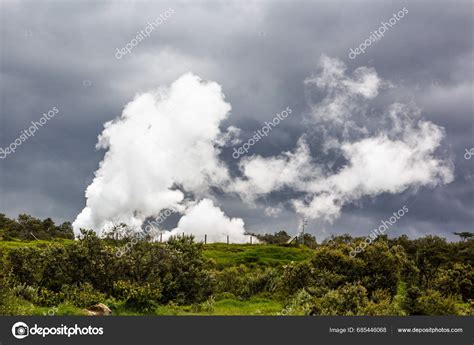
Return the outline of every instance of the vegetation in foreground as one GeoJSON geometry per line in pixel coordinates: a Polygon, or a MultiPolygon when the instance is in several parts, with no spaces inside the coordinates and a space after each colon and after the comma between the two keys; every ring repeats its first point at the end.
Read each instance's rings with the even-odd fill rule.
{"type": "Polygon", "coordinates": [[[124,255],[117,256],[117,250],[133,239],[133,235],[121,237],[110,234],[104,238],[98,238],[92,231],[84,231],[78,240],[74,240],[69,222],[57,227],[50,219],[42,221],[23,214],[15,221],[0,214],[0,315],[86,315],[85,309],[98,303],[105,303],[112,311],[112,315],[474,315],[474,240],[469,232],[460,233],[461,241],[450,243],[441,237],[432,236],[411,240],[404,236],[394,239],[382,236],[355,257],[348,255],[362,239],[347,235],[335,237],[320,244],[310,237],[304,241],[310,246],[294,246],[285,244],[289,236],[283,232],[261,236],[268,244],[209,244],[195,243],[192,237],[173,238],[166,243],[152,243],[143,238],[135,238],[134,243],[124,255]]]}

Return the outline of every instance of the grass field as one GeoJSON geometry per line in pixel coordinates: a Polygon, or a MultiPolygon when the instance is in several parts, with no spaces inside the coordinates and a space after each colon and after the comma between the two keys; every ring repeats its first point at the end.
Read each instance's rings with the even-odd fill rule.
{"type": "MultiPolygon", "coordinates": [[[[211,308],[204,310],[200,306],[192,305],[179,306],[177,305],[170,305],[160,306],[148,315],[219,315],[223,316],[242,315],[279,315],[284,307],[281,302],[265,298],[253,297],[243,301],[236,299],[225,299],[215,302],[211,308]]],[[[20,309],[19,315],[59,316],[66,315],[85,315],[82,309],[69,304],[61,304],[56,307],[41,307],[33,305],[31,302],[18,298],[16,302],[20,309]]],[[[115,305],[105,302],[112,307],[114,316],[123,316],[144,315],[129,310],[120,304],[115,305]]]]}
{"type": "Polygon", "coordinates": [[[249,265],[276,266],[286,264],[295,261],[302,261],[311,257],[314,251],[306,247],[291,247],[263,244],[257,244],[253,245],[247,244],[228,244],[216,243],[205,245],[204,256],[210,259],[215,260],[218,265],[229,266],[244,264],[249,265]]]}
{"type": "Polygon", "coordinates": [[[0,249],[6,249],[6,250],[24,247],[29,247],[44,246],[57,243],[64,244],[69,244],[73,242],[73,240],[65,239],[57,239],[53,240],[45,240],[23,241],[0,241],[0,249]]]}
{"type": "Polygon", "coordinates": [[[21,298],[15,298],[15,303],[18,307],[18,311],[17,315],[27,315],[50,316],[56,316],[75,315],[80,316],[85,314],[82,309],[77,307],[70,304],[59,304],[58,306],[48,307],[35,306],[34,304],[21,298]]]}
{"type": "Polygon", "coordinates": [[[214,303],[212,310],[196,310],[196,306],[182,306],[178,307],[162,306],[158,307],[155,312],[156,315],[210,315],[225,316],[248,315],[252,316],[265,315],[279,315],[283,308],[283,304],[277,301],[265,298],[252,297],[248,300],[242,301],[235,299],[224,299],[214,303]]]}

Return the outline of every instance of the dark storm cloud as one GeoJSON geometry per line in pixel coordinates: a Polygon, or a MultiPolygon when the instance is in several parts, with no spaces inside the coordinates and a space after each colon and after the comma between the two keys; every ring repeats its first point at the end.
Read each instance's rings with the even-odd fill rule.
{"type": "MultiPolygon", "coordinates": [[[[473,147],[472,62],[472,4],[466,0],[449,6],[442,2],[372,1],[360,2],[336,1],[220,2],[88,2],[26,2],[8,1],[1,4],[1,91],[0,146],[8,146],[26,127],[55,105],[61,112],[8,158],[0,161],[1,186],[0,211],[12,216],[24,211],[40,217],[51,216],[59,221],[72,220],[84,206],[84,190],[91,181],[103,154],[93,148],[104,123],[116,117],[136,93],[170,83],[187,71],[221,84],[227,100],[232,104],[232,115],[226,124],[242,128],[243,141],[279,112],[289,106],[296,111],[268,136],[252,148],[254,153],[266,156],[292,149],[303,130],[302,114],[307,112],[307,92],[302,81],[314,72],[321,53],[341,58],[351,70],[363,65],[374,67],[382,78],[393,81],[395,87],[381,97],[383,102],[414,102],[421,107],[425,118],[445,128],[447,134],[441,150],[454,158],[455,182],[433,189],[421,188],[410,212],[392,233],[422,234],[472,230],[474,198],[472,163],[463,158],[465,148],[473,147]],[[408,9],[408,15],[388,31],[382,39],[353,60],[348,58],[349,49],[357,47],[376,28],[404,6],[408,9]],[[120,61],[114,57],[117,48],[123,47],[140,30],[171,6],[176,13],[120,61]]],[[[348,232],[364,235],[411,197],[410,191],[399,195],[384,195],[344,207],[341,218],[333,224],[311,223],[309,229],[320,236],[348,232]]],[[[266,216],[262,210],[244,205],[229,196],[223,199],[223,208],[227,214],[244,218],[248,229],[259,231],[296,230],[298,219],[287,207],[275,218],[266,216]]],[[[287,205],[285,196],[267,200],[269,206],[287,205]]],[[[234,166],[234,162],[227,150],[221,155],[234,166]]]]}

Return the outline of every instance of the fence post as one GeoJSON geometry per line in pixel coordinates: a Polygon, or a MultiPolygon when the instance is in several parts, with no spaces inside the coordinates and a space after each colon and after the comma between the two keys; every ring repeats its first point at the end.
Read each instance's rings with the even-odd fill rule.
{"type": "Polygon", "coordinates": [[[160,243],[162,243],[162,233],[160,233],[160,243]]]}
{"type": "Polygon", "coordinates": [[[229,244],[229,235],[227,235],[227,244],[229,244]]]}
{"type": "Polygon", "coordinates": [[[207,234],[205,234],[204,237],[204,244],[207,244],[207,234]]]}

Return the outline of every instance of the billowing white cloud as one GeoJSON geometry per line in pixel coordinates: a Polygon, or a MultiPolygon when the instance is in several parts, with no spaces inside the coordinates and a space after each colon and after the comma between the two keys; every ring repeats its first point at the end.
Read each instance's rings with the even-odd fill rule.
{"type": "Polygon", "coordinates": [[[235,180],[229,187],[229,191],[237,192],[241,197],[250,202],[254,201],[256,197],[278,190],[285,186],[289,186],[297,189],[301,189],[302,183],[308,176],[312,176],[318,168],[311,165],[311,155],[305,140],[301,138],[294,152],[284,152],[280,155],[275,157],[267,157],[255,156],[243,158],[240,163],[240,168],[244,177],[235,180]]]}
{"type": "Polygon", "coordinates": [[[413,105],[393,104],[376,116],[368,117],[366,113],[367,103],[379,93],[379,88],[391,84],[380,79],[374,69],[362,67],[355,70],[352,78],[345,75],[346,68],[342,61],[322,56],[320,64],[320,74],[305,81],[309,85],[314,85],[326,93],[326,97],[313,106],[307,121],[323,135],[324,143],[321,152],[325,155],[330,149],[346,162],[335,172],[323,165],[315,163],[306,141],[307,136],[302,136],[294,152],[286,152],[277,157],[252,156],[242,161],[240,166],[243,176],[232,185],[234,189],[245,196],[245,200],[253,201],[266,194],[288,187],[297,192],[304,193],[305,197],[291,200],[291,204],[298,213],[310,218],[331,221],[338,217],[344,205],[366,196],[372,197],[385,193],[399,193],[411,187],[432,186],[451,182],[453,178],[453,167],[450,161],[436,156],[436,149],[440,147],[444,134],[444,129],[431,122],[421,119],[419,110],[413,105]]]}
{"type": "Polygon", "coordinates": [[[305,84],[309,86],[316,86],[318,90],[325,93],[325,98],[312,109],[312,116],[317,122],[328,121],[342,125],[346,121],[350,120],[354,117],[355,113],[361,111],[364,104],[359,101],[367,99],[372,99],[377,96],[381,87],[387,85],[378,76],[374,68],[360,67],[355,70],[352,77],[346,75],[346,65],[340,60],[331,58],[324,55],[320,58],[318,75],[305,79],[305,84]]]}
{"type": "MultiPolygon", "coordinates": [[[[81,228],[91,228],[99,232],[112,221],[136,225],[141,223],[147,218],[158,214],[161,209],[172,207],[181,211],[185,209],[183,189],[198,196],[206,193],[210,185],[219,185],[228,180],[228,172],[226,166],[218,159],[219,147],[224,144],[225,136],[219,129],[219,125],[227,117],[231,107],[224,99],[220,86],[213,82],[205,82],[191,74],[186,74],[173,83],[170,88],[163,88],[139,95],[126,106],[120,118],[107,122],[96,146],[107,150],[93,181],[86,191],[87,204],[73,224],[76,231],[81,228]]],[[[229,133],[235,133],[235,129],[231,129],[229,133]]]]}
{"type": "Polygon", "coordinates": [[[427,186],[434,186],[440,183],[450,183],[453,179],[452,167],[450,163],[434,157],[433,152],[438,147],[443,136],[443,131],[431,122],[419,121],[419,127],[406,132],[401,140],[391,140],[386,134],[382,134],[352,143],[344,143],[341,148],[348,162],[338,173],[328,176],[315,178],[308,186],[308,191],[313,197],[310,203],[306,204],[298,199],[293,201],[296,210],[309,218],[324,218],[331,221],[338,216],[343,205],[356,200],[364,196],[374,196],[384,193],[399,193],[410,187],[427,186]]]}
{"type": "Polygon", "coordinates": [[[219,207],[215,206],[212,200],[208,199],[203,199],[195,205],[189,207],[185,215],[180,219],[176,228],[171,231],[163,233],[163,239],[166,240],[171,236],[175,236],[183,234],[188,235],[193,235],[196,241],[203,241],[206,234],[208,242],[226,242],[229,235],[229,243],[244,243],[249,241],[249,236],[245,234],[244,221],[239,218],[228,218],[219,207]]]}
{"type": "Polygon", "coordinates": [[[266,207],[264,210],[265,215],[269,216],[270,217],[277,217],[283,210],[281,206],[277,206],[275,207],[266,207]]]}

